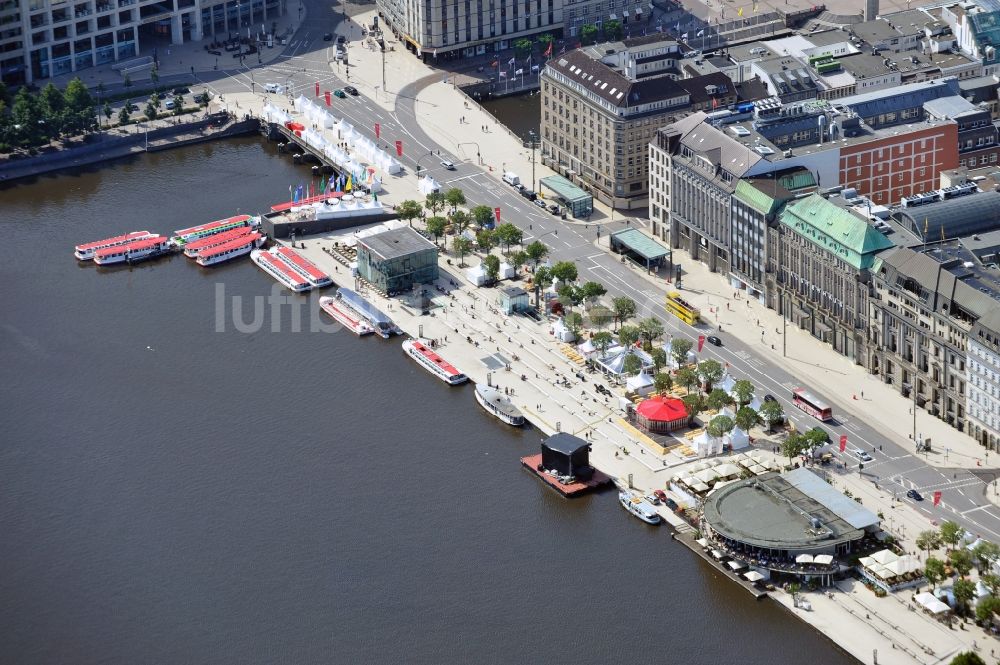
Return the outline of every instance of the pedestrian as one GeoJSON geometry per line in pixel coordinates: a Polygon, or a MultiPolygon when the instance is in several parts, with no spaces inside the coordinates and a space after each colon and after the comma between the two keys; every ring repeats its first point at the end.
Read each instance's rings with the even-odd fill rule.
{"type": "Polygon", "coordinates": [[[860,395],[862,400],[864,399],[864,395],[863,391],[860,391],[860,395]]]}

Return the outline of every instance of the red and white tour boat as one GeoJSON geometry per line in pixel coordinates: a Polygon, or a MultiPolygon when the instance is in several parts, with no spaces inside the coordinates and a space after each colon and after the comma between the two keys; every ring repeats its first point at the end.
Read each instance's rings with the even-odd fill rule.
{"type": "Polygon", "coordinates": [[[313,288],[306,278],[296,271],[283,260],[270,251],[255,249],[250,252],[252,261],[286,287],[295,292],[307,291],[313,288]]]}
{"type": "Polygon", "coordinates": [[[201,251],[221,245],[255,232],[251,227],[241,227],[221,233],[192,241],[184,245],[184,254],[190,258],[196,258],[201,251]]]}
{"type": "Polygon", "coordinates": [[[137,240],[155,237],[156,234],[146,231],[134,231],[122,235],[75,246],[74,256],[80,260],[92,260],[98,250],[110,247],[119,246],[132,241],[137,240]]]}
{"type": "Polygon", "coordinates": [[[322,309],[339,323],[349,330],[357,335],[361,336],[373,333],[374,329],[366,322],[356,315],[348,308],[341,305],[336,297],[323,296],[319,300],[319,304],[322,309]]]}
{"type": "Polygon", "coordinates": [[[185,229],[177,230],[172,239],[176,245],[181,246],[193,241],[241,227],[257,226],[257,220],[249,215],[238,215],[232,217],[185,229]]]}
{"type": "Polygon", "coordinates": [[[174,245],[169,238],[162,236],[154,236],[149,238],[134,240],[121,245],[112,246],[97,250],[94,256],[95,264],[106,265],[121,263],[132,263],[152,258],[172,251],[174,245]]]}
{"type": "Polygon", "coordinates": [[[429,347],[427,340],[417,339],[408,339],[401,344],[404,352],[435,376],[451,385],[456,385],[466,382],[468,378],[429,347]]]}
{"type": "Polygon", "coordinates": [[[206,266],[217,264],[235,258],[247,255],[263,243],[264,239],[262,234],[254,232],[234,239],[222,244],[202,250],[198,255],[196,260],[199,265],[206,266]]]}
{"type": "Polygon", "coordinates": [[[331,277],[318,268],[314,263],[289,247],[279,246],[274,249],[273,253],[284,261],[303,277],[306,278],[313,288],[320,288],[333,284],[331,277]]]}

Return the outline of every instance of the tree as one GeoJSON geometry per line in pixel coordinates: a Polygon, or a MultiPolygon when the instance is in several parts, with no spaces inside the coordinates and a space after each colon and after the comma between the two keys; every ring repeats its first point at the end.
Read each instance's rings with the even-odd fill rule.
{"type": "Polygon", "coordinates": [[[480,227],[485,227],[493,224],[494,217],[494,210],[490,206],[484,205],[479,205],[472,208],[470,212],[476,224],[480,227]]]}
{"type": "Polygon", "coordinates": [[[203,108],[207,107],[210,101],[209,91],[205,90],[196,98],[196,102],[203,108]]]}
{"type": "Polygon", "coordinates": [[[109,102],[104,102],[103,108],[102,110],[108,124],[110,124],[111,119],[113,115],[113,112],[109,102]]]}
{"type": "Polygon", "coordinates": [[[551,274],[562,282],[575,282],[578,277],[578,271],[575,263],[568,261],[560,261],[551,267],[551,274]]]}
{"type": "Polygon", "coordinates": [[[916,546],[921,549],[926,551],[929,557],[931,551],[940,548],[942,543],[939,532],[935,530],[926,530],[919,533],[915,541],[916,546]]]}
{"type": "Polygon", "coordinates": [[[126,105],[121,108],[118,115],[118,120],[120,125],[128,125],[130,122],[129,103],[130,102],[126,102],[126,105]]]}
{"type": "Polygon", "coordinates": [[[543,266],[543,267],[537,269],[533,276],[533,282],[541,288],[547,288],[552,285],[553,279],[549,269],[543,266]]]}
{"type": "MultiPolygon", "coordinates": [[[[0,105],[7,107],[11,106],[13,102],[13,98],[9,90],[6,85],[0,80],[0,105]]],[[[551,35],[548,35],[550,39],[551,41],[551,35]]]]}
{"type": "Polygon", "coordinates": [[[753,399],[755,388],[751,381],[745,379],[739,380],[734,383],[732,393],[738,405],[743,406],[749,404],[753,399]]]}
{"type": "Polygon", "coordinates": [[[751,428],[757,425],[760,421],[760,417],[756,411],[748,406],[744,406],[737,411],[735,418],[736,425],[745,432],[749,432],[751,428]]]}
{"type": "Polygon", "coordinates": [[[971,553],[964,548],[960,548],[951,552],[949,558],[952,566],[962,579],[966,577],[973,568],[973,557],[971,553]]]}
{"type": "Polygon", "coordinates": [[[515,41],[513,45],[515,51],[515,55],[519,58],[526,58],[531,51],[533,45],[530,39],[522,38],[515,41]]]}
{"type": "Polygon", "coordinates": [[[670,374],[665,372],[660,372],[655,375],[654,380],[654,387],[657,392],[663,394],[668,393],[672,387],[673,383],[673,380],[670,374]]]}
{"type": "Polygon", "coordinates": [[[616,325],[622,325],[628,320],[634,317],[637,311],[637,305],[633,299],[624,296],[613,298],[612,303],[612,310],[614,314],[614,318],[616,325]]]}
{"type": "Polygon", "coordinates": [[[695,371],[689,367],[683,367],[675,373],[676,384],[677,383],[683,386],[688,390],[695,384],[697,383],[697,375],[695,371]]]}
{"type": "Polygon", "coordinates": [[[692,347],[691,341],[685,338],[680,337],[676,337],[671,340],[670,349],[671,347],[671,353],[678,367],[681,367],[687,363],[687,355],[690,351],[692,347]]]}
{"type": "Polygon", "coordinates": [[[706,398],[706,404],[710,410],[718,410],[732,403],[732,398],[722,389],[717,388],[710,391],[706,398]]]}
{"type": "Polygon", "coordinates": [[[782,452],[789,460],[789,465],[791,465],[793,458],[799,455],[803,452],[804,444],[804,440],[802,436],[796,433],[794,433],[789,435],[781,445],[782,452]]]}
{"type": "Polygon", "coordinates": [[[940,582],[946,579],[945,565],[944,562],[934,557],[929,557],[925,563],[925,577],[932,586],[936,586],[940,582]]]}
{"type": "Polygon", "coordinates": [[[92,96],[86,85],[78,77],[73,79],[68,83],[64,93],[65,108],[68,115],[66,123],[68,131],[73,132],[88,130],[93,127],[95,115],[95,104],[92,96]]]}
{"type": "Polygon", "coordinates": [[[735,425],[734,421],[729,417],[725,415],[718,415],[710,421],[706,429],[709,435],[717,438],[723,436],[731,431],[735,425]]]}
{"type": "Polygon", "coordinates": [[[453,212],[457,210],[458,206],[466,204],[466,198],[462,189],[458,188],[450,188],[444,195],[445,202],[451,207],[453,212]]]}
{"type": "Polygon", "coordinates": [[[467,238],[461,235],[456,235],[452,241],[452,249],[459,255],[460,261],[459,267],[464,267],[464,256],[472,251],[472,242],[467,238]]]}
{"type": "Polygon", "coordinates": [[[40,94],[40,104],[42,116],[47,130],[47,134],[51,137],[57,137],[61,134],[66,118],[66,104],[63,92],[56,87],[53,83],[49,82],[42,90],[40,94]]]}
{"type": "Polygon", "coordinates": [[[717,361],[713,359],[708,359],[699,363],[697,371],[699,376],[705,384],[705,391],[711,391],[713,385],[721,379],[724,373],[724,367],[717,361]]]}
{"type": "Polygon", "coordinates": [[[476,241],[481,251],[488,253],[496,245],[496,240],[494,232],[485,228],[481,228],[476,233],[476,241]]]}
{"type": "Polygon", "coordinates": [[[588,308],[599,298],[607,293],[606,288],[598,282],[594,281],[586,281],[581,287],[583,299],[588,308]]]}
{"type": "Polygon", "coordinates": [[[592,24],[586,24],[581,27],[580,34],[581,42],[584,46],[593,44],[597,41],[598,28],[592,24]]]}
{"type": "Polygon", "coordinates": [[[568,312],[563,318],[564,324],[567,328],[574,336],[578,336],[583,326],[583,316],[576,312],[568,312]]]}
{"type": "Polygon", "coordinates": [[[657,347],[650,350],[650,355],[653,361],[655,371],[658,372],[667,365],[667,355],[665,350],[661,347],[657,347]]]}
{"type": "Polygon", "coordinates": [[[770,429],[777,423],[781,422],[784,415],[780,403],[775,400],[773,401],[764,401],[760,408],[759,415],[770,429]]]}
{"type": "Polygon", "coordinates": [[[463,210],[455,210],[450,214],[449,218],[456,234],[461,234],[468,226],[471,220],[470,214],[463,210]]]}
{"type": "Polygon", "coordinates": [[[664,335],[664,326],[656,317],[648,317],[640,321],[638,325],[641,335],[645,342],[643,347],[648,350],[652,345],[652,341],[664,335]]]}
{"type": "Polygon", "coordinates": [[[689,422],[696,418],[704,409],[704,402],[699,394],[688,394],[681,398],[687,412],[689,422]]]}
{"type": "Polygon", "coordinates": [[[1000,546],[994,543],[987,541],[982,541],[976,545],[972,551],[977,567],[981,573],[988,571],[993,563],[1000,558],[1000,546]]]}
{"type": "Polygon", "coordinates": [[[161,106],[161,99],[160,95],[155,91],[151,96],[149,101],[158,111],[161,106]]]}
{"type": "Polygon", "coordinates": [[[426,228],[429,233],[434,236],[436,242],[442,235],[443,235],[448,222],[445,218],[438,216],[432,216],[426,220],[426,228]]]}
{"type": "Polygon", "coordinates": [[[160,77],[159,76],[158,70],[155,66],[150,72],[150,77],[151,81],[154,85],[154,91],[158,91],[158,85],[160,77]]]}
{"type": "Polygon", "coordinates": [[[604,35],[608,41],[617,41],[621,39],[623,32],[621,23],[616,20],[609,20],[603,23],[604,35]]]}
{"type": "Polygon", "coordinates": [[[984,573],[980,579],[993,595],[997,595],[1000,590],[1000,576],[990,573],[984,573]]]}
{"type": "Polygon", "coordinates": [[[541,44],[547,47],[550,44],[555,40],[554,36],[550,33],[543,33],[537,37],[537,41],[541,44]]]}
{"type": "Polygon", "coordinates": [[[594,334],[591,339],[594,346],[599,349],[602,356],[606,354],[607,350],[613,342],[613,336],[608,331],[601,331],[594,334]]]}
{"type": "Polygon", "coordinates": [[[173,114],[179,116],[184,112],[184,102],[183,95],[178,94],[174,96],[174,103],[173,114]]]}
{"type": "Polygon", "coordinates": [[[970,601],[975,597],[976,589],[975,583],[970,580],[962,578],[955,581],[953,585],[953,593],[955,597],[956,605],[960,611],[959,613],[964,614],[970,601]]]}
{"type": "Polygon", "coordinates": [[[413,200],[404,200],[397,205],[395,210],[398,217],[412,226],[412,220],[421,215],[422,211],[422,207],[421,204],[413,200]]]}
{"type": "Polygon", "coordinates": [[[523,236],[523,232],[511,223],[502,223],[495,230],[496,237],[504,247],[504,254],[509,252],[511,245],[520,243],[523,236]]]}
{"type": "Polygon", "coordinates": [[[491,254],[485,257],[483,261],[483,265],[486,275],[488,283],[495,283],[499,277],[500,261],[498,256],[491,254]]]}
{"type": "Polygon", "coordinates": [[[144,115],[150,122],[156,119],[158,115],[157,109],[156,108],[152,101],[147,103],[147,104],[144,110],[144,115]]]}
{"type": "Polygon", "coordinates": [[[533,263],[533,267],[536,271],[540,263],[549,253],[549,248],[543,243],[537,240],[536,240],[526,246],[525,250],[529,258],[533,263]]]}
{"type": "Polygon", "coordinates": [[[592,326],[599,328],[603,328],[604,327],[613,320],[613,314],[611,310],[601,304],[590,309],[588,313],[592,326]]]}
{"type": "Polygon", "coordinates": [[[527,254],[523,251],[517,251],[512,253],[508,257],[508,261],[518,274],[520,273],[521,269],[527,262],[527,254]]]}
{"type": "Polygon", "coordinates": [[[991,595],[980,599],[976,606],[976,618],[981,622],[989,622],[996,614],[1000,613],[1000,598],[991,595]]]}
{"type": "Polygon", "coordinates": [[[983,659],[974,652],[963,652],[958,654],[950,661],[950,665],[986,665],[983,659]]]}
{"type": "Polygon", "coordinates": [[[638,328],[634,326],[622,326],[618,333],[618,340],[619,344],[625,347],[630,347],[636,343],[640,336],[640,332],[638,328]]]}
{"type": "Polygon", "coordinates": [[[959,542],[964,532],[964,528],[952,521],[945,521],[940,526],[940,530],[941,540],[949,549],[955,547],[959,542]]]}
{"type": "Polygon", "coordinates": [[[11,112],[11,118],[14,125],[15,136],[19,142],[25,145],[34,145],[43,140],[43,134],[41,130],[42,110],[37,98],[29,92],[27,86],[22,86],[15,97],[11,112]]]}
{"type": "Polygon", "coordinates": [[[642,369],[642,361],[634,354],[630,353],[625,356],[623,363],[623,372],[627,375],[637,375],[642,369]]]}
{"type": "Polygon", "coordinates": [[[439,191],[432,191],[426,195],[424,207],[431,211],[433,215],[437,215],[438,210],[444,207],[445,203],[446,203],[444,194],[439,191]]]}
{"type": "Polygon", "coordinates": [[[128,88],[126,87],[131,87],[132,83],[130,76],[126,73],[123,78],[123,87],[128,88]]]}

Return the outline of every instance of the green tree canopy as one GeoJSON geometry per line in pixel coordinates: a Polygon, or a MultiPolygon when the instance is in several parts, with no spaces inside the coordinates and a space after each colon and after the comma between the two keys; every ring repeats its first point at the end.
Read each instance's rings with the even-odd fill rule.
{"type": "Polygon", "coordinates": [[[453,226],[456,233],[461,234],[469,225],[471,221],[471,217],[468,212],[461,210],[453,210],[449,216],[450,221],[453,226]]]}
{"type": "Polygon", "coordinates": [[[649,317],[641,320],[638,324],[642,337],[645,342],[645,348],[650,348],[652,344],[653,340],[657,339],[663,335],[665,331],[662,323],[656,317],[649,317]]]}
{"type": "Polygon", "coordinates": [[[706,428],[709,435],[717,438],[723,436],[732,430],[735,425],[734,421],[729,416],[723,415],[718,415],[711,420],[706,428]]]}
{"type": "Polygon", "coordinates": [[[697,417],[704,409],[704,402],[699,394],[688,394],[681,398],[687,412],[689,421],[697,417]]]}
{"type": "Polygon", "coordinates": [[[975,596],[976,590],[976,586],[974,582],[968,579],[962,578],[955,581],[952,588],[956,604],[963,614],[967,608],[969,603],[975,596]]]}
{"type": "Polygon", "coordinates": [[[419,202],[412,200],[404,200],[396,206],[395,211],[398,217],[412,225],[412,220],[420,216],[423,209],[419,202]]]}
{"type": "Polygon", "coordinates": [[[559,261],[553,265],[551,271],[553,276],[563,282],[575,282],[578,277],[578,273],[577,266],[572,261],[559,261]]]}
{"type": "Polygon", "coordinates": [[[591,340],[593,345],[599,350],[603,356],[614,340],[613,336],[608,331],[601,331],[594,334],[591,340]]]}
{"type": "Polygon", "coordinates": [[[598,305],[591,308],[588,313],[592,326],[599,328],[603,328],[613,320],[613,313],[606,307],[602,305],[598,305]]]}
{"type": "Polygon", "coordinates": [[[635,354],[627,354],[623,361],[623,372],[629,376],[637,374],[642,370],[642,362],[635,354]]]}
{"type": "Polygon", "coordinates": [[[675,374],[676,383],[681,385],[689,390],[698,382],[697,374],[691,367],[681,367],[675,374]]]}
{"type": "Polygon", "coordinates": [[[637,306],[634,300],[624,296],[612,298],[612,309],[614,313],[616,324],[622,324],[634,317],[637,311],[637,306]]]}
{"type": "Polygon", "coordinates": [[[520,58],[526,58],[531,51],[533,45],[530,39],[522,38],[515,41],[513,45],[516,56],[520,58]]]}
{"type": "Polygon", "coordinates": [[[779,402],[775,401],[764,401],[760,406],[759,414],[768,427],[773,427],[774,424],[781,422],[783,415],[783,409],[779,402]]]}
{"type": "Polygon", "coordinates": [[[955,547],[959,542],[965,530],[958,524],[952,521],[945,521],[940,526],[940,533],[942,542],[950,548],[955,547]]]}
{"type": "Polygon", "coordinates": [[[594,281],[587,281],[581,287],[580,286],[585,303],[589,306],[593,305],[596,300],[607,293],[606,289],[601,283],[594,281]]]}
{"type": "Polygon", "coordinates": [[[596,42],[598,34],[598,28],[592,24],[586,24],[581,27],[580,33],[581,43],[585,46],[590,45],[596,42]]]}
{"type": "Polygon", "coordinates": [[[460,256],[460,267],[464,267],[464,256],[472,251],[472,242],[467,238],[461,235],[455,235],[452,240],[452,250],[460,256]]]}
{"type": "Polygon", "coordinates": [[[667,365],[667,355],[665,350],[661,347],[657,347],[650,350],[650,355],[653,361],[655,371],[658,372],[667,365]]]}
{"type": "Polygon", "coordinates": [[[742,379],[735,382],[732,390],[734,398],[739,405],[742,406],[749,404],[753,399],[755,388],[752,382],[746,379],[742,379]]]}
{"type": "Polygon", "coordinates": [[[549,248],[543,243],[537,240],[535,240],[526,246],[525,250],[529,258],[533,262],[533,266],[536,271],[540,263],[549,253],[549,248]]]}
{"type": "Polygon", "coordinates": [[[563,318],[564,323],[567,328],[574,336],[578,336],[583,326],[583,320],[582,315],[577,312],[568,312],[563,318]]]}
{"type": "Polygon", "coordinates": [[[560,301],[564,307],[571,310],[582,302],[582,295],[579,288],[570,283],[561,283],[558,288],[557,292],[560,301]]]}
{"type": "Polygon", "coordinates": [[[444,194],[439,191],[433,191],[426,194],[424,207],[431,211],[433,215],[437,215],[438,211],[444,207],[446,203],[444,194]]]}
{"type": "Polygon", "coordinates": [[[748,406],[742,406],[737,412],[735,418],[736,423],[744,432],[748,432],[761,421],[758,412],[748,406]]]}
{"type": "Polygon", "coordinates": [[[444,233],[447,225],[447,221],[444,217],[436,216],[431,216],[426,221],[426,230],[434,237],[436,242],[444,233]]]}
{"type": "Polygon", "coordinates": [[[494,210],[490,206],[484,205],[477,205],[470,210],[471,214],[475,222],[478,226],[483,227],[490,225],[494,218],[494,210]]]}
{"type": "Polygon", "coordinates": [[[522,231],[511,223],[502,223],[495,229],[495,233],[499,241],[504,247],[504,253],[509,252],[511,245],[520,243],[523,236],[522,231]]]}
{"type": "Polygon", "coordinates": [[[623,30],[621,22],[617,20],[607,20],[603,24],[604,35],[607,41],[617,41],[622,38],[623,30]]]}
{"type": "Polygon", "coordinates": [[[673,378],[668,372],[659,372],[654,377],[654,387],[657,392],[662,394],[669,392],[673,384],[673,378]]]}
{"type": "Polygon", "coordinates": [[[67,113],[66,104],[63,92],[56,87],[53,83],[49,82],[42,90],[40,94],[40,101],[41,111],[49,136],[57,136],[62,132],[67,113]]]}
{"type": "Polygon", "coordinates": [[[989,570],[992,563],[1000,559],[1000,546],[994,543],[987,541],[982,541],[975,546],[972,552],[980,572],[984,572],[989,570]]]}
{"type": "Polygon", "coordinates": [[[152,101],[147,103],[147,104],[144,110],[144,114],[146,118],[150,121],[155,120],[158,116],[158,112],[156,107],[152,101]]]}
{"type": "Polygon", "coordinates": [[[976,618],[982,622],[987,622],[993,619],[994,616],[1000,613],[1000,600],[995,596],[991,595],[980,599],[977,604],[976,609],[976,618]]]}
{"type": "Polygon", "coordinates": [[[28,145],[33,145],[44,139],[44,133],[42,129],[42,110],[37,98],[29,92],[27,86],[22,86],[15,97],[11,112],[11,117],[14,124],[15,135],[20,143],[28,145]]]}
{"type": "Polygon", "coordinates": [[[986,665],[983,659],[974,652],[963,652],[958,654],[950,661],[950,665],[986,665]]]}
{"type": "Polygon", "coordinates": [[[500,259],[496,255],[490,254],[483,259],[483,265],[487,279],[491,283],[496,282],[499,276],[500,264],[500,259]]]}
{"type": "Polygon", "coordinates": [[[622,326],[618,333],[618,341],[622,346],[629,347],[635,344],[638,339],[639,339],[640,333],[639,329],[635,326],[622,326]]]}
{"type": "Polygon", "coordinates": [[[916,546],[921,549],[926,551],[929,555],[931,551],[940,548],[942,544],[942,542],[939,531],[934,530],[926,530],[919,533],[915,541],[916,546]]]}
{"type": "Polygon", "coordinates": [[[708,393],[705,401],[708,408],[714,410],[718,410],[732,403],[732,398],[723,389],[715,388],[708,393]]]}
{"type": "Polygon", "coordinates": [[[804,437],[796,433],[788,435],[781,445],[782,452],[789,460],[790,465],[793,458],[803,453],[806,445],[804,437]]]}
{"type": "Polygon", "coordinates": [[[959,548],[952,551],[949,556],[950,561],[952,566],[959,575],[964,578],[969,574],[973,567],[974,561],[972,553],[964,548],[959,548]]]}
{"type": "Polygon", "coordinates": [[[511,253],[508,257],[508,261],[515,270],[515,272],[519,273],[521,269],[527,262],[528,258],[526,252],[522,251],[517,251],[511,253]]]}
{"type": "MultiPolygon", "coordinates": [[[[476,233],[476,241],[481,251],[488,253],[496,244],[496,238],[494,232],[485,228],[480,228],[476,233]]],[[[499,267],[499,259],[497,259],[497,264],[499,267]]]]}
{"type": "Polygon", "coordinates": [[[670,347],[671,349],[671,353],[678,367],[685,365],[687,361],[687,354],[689,353],[693,346],[691,341],[682,337],[674,337],[671,341],[670,347]]]}
{"type": "Polygon", "coordinates": [[[713,359],[708,359],[698,363],[698,375],[706,385],[706,390],[711,390],[712,385],[718,382],[722,377],[724,373],[724,367],[717,361],[713,359]]]}
{"type": "Polygon", "coordinates": [[[453,211],[457,210],[458,206],[466,204],[466,198],[462,189],[458,188],[450,188],[444,195],[446,203],[451,207],[453,211]]]}

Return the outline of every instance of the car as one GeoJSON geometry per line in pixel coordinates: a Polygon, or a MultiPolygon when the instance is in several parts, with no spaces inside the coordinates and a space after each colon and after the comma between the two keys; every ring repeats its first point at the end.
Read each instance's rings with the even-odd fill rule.
{"type": "Polygon", "coordinates": [[[679,506],[673,499],[667,498],[664,503],[670,510],[676,513],[680,510],[679,506]]]}
{"type": "Polygon", "coordinates": [[[324,34],[322,38],[324,42],[328,42],[333,40],[333,34],[328,32],[324,34]]]}
{"type": "Polygon", "coordinates": [[[862,462],[870,462],[874,460],[868,453],[864,451],[860,451],[858,454],[859,458],[862,462]]]}
{"type": "Polygon", "coordinates": [[[337,43],[339,44],[343,44],[347,41],[346,40],[345,36],[341,35],[337,37],[337,43]]]}
{"type": "Polygon", "coordinates": [[[533,204],[542,209],[546,209],[546,203],[541,199],[537,199],[533,200],[533,204]]]}
{"type": "Polygon", "coordinates": [[[184,95],[190,93],[190,88],[181,86],[183,87],[177,87],[172,90],[172,95],[184,95]]]}
{"type": "Polygon", "coordinates": [[[907,490],[906,496],[911,499],[918,502],[923,500],[922,495],[918,491],[914,489],[907,490]]]}
{"type": "Polygon", "coordinates": [[[209,50],[208,52],[209,54],[217,57],[222,55],[222,52],[218,50],[209,50]]]}
{"type": "Polygon", "coordinates": [[[129,112],[136,112],[140,109],[139,108],[136,104],[129,101],[125,103],[124,108],[129,112]]]}
{"type": "Polygon", "coordinates": [[[176,105],[174,99],[167,99],[164,103],[164,108],[167,110],[172,110],[174,109],[176,105]]]}
{"type": "Polygon", "coordinates": [[[557,215],[560,213],[560,206],[557,204],[553,204],[548,205],[548,209],[552,214],[557,215]]]}
{"type": "Polygon", "coordinates": [[[281,93],[281,87],[279,84],[271,82],[272,83],[266,83],[264,87],[266,93],[281,93]]]}
{"type": "Polygon", "coordinates": [[[656,495],[651,493],[643,497],[645,501],[655,506],[661,503],[659,499],[656,495]]]}
{"type": "Polygon", "coordinates": [[[707,342],[715,346],[719,347],[723,346],[720,338],[716,336],[709,336],[705,338],[707,342]]]}
{"type": "Polygon", "coordinates": [[[535,201],[537,198],[537,193],[532,190],[528,189],[524,189],[520,191],[521,196],[530,201],[535,201]]]}
{"type": "Polygon", "coordinates": [[[353,96],[358,96],[359,94],[358,90],[355,87],[351,86],[345,86],[343,89],[344,91],[353,96]]]}
{"type": "Polygon", "coordinates": [[[337,89],[333,91],[333,95],[339,98],[344,99],[348,96],[347,95],[342,89],[337,89]]]}
{"type": "Polygon", "coordinates": [[[448,170],[455,170],[456,167],[455,167],[454,163],[448,160],[441,160],[440,163],[442,167],[448,170]]]}
{"type": "Polygon", "coordinates": [[[764,403],[765,402],[775,402],[777,401],[775,397],[773,395],[769,394],[765,394],[763,398],[764,403]]]}
{"type": "Polygon", "coordinates": [[[653,494],[659,499],[661,503],[666,503],[668,498],[664,491],[658,489],[653,491],[653,494]]]}

